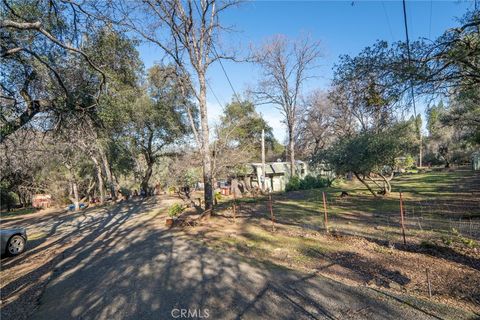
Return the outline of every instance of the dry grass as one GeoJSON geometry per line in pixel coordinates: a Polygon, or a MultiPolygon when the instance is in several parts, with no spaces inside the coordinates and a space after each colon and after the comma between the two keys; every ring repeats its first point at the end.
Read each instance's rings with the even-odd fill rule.
{"type": "MultiPolygon", "coordinates": [[[[426,269],[430,269],[433,294],[433,300],[480,313],[480,254],[477,241],[454,232],[446,232],[409,229],[407,233],[407,246],[403,245],[399,222],[398,193],[374,200],[357,183],[341,184],[329,189],[287,193],[275,196],[274,209],[276,221],[273,233],[267,203],[248,200],[241,202],[235,223],[227,201],[220,212],[205,225],[186,230],[209,246],[272,264],[309,272],[317,270],[324,275],[346,283],[364,285],[389,291],[406,293],[422,298],[428,298],[426,269]],[[329,225],[331,232],[327,236],[324,229],[321,196],[322,190],[328,194],[330,216],[329,225]],[[346,199],[337,198],[341,190],[348,190],[350,196],[346,199]]],[[[429,198],[436,192],[437,201],[446,201],[453,198],[458,200],[463,199],[465,205],[463,213],[477,218],[479,208],[470,209],[472,190],[478,187],[479,176],[467,171],[455,172],[438,172],[405,176],[394,182],[394,188],[402,188],[407,201],[417,201],[429,198]]]]}

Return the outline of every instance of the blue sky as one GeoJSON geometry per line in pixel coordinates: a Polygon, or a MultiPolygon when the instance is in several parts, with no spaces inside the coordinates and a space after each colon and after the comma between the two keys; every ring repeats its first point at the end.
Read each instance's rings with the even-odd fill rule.
{"type": "MultiPolygon", "coordinates": [[[[308,83],[305,93],[314,88],[327,89],[332,75],[332,68],[341,54],[355,55],[378,39],[390,41],[404,40],[402,1],[352,1],[333,1],[257,1],[244,3],[238,7],[232,8],[222,16],[223,24],[232,27],[235,31],[222,36],[222,47],[228,50],[235,49],[241,58],[247,52],[250,45],[259,45],[274,34],[282,34],[294,38],[306,33],[322,43],[323,56],[318,62],[319,66],[315,72],[316,78],[308,83]]],[[[474,5],[474,1],[413,1],[409,0],[407,6],[409,33],[412,40],[423,37],[432,39],[443,33],[445,29],[456,26],[458,18],[474,5]]],[[[241,94],[245,89],[255,84],[258,77],[258,70],[253,64],[224,61],[223,63],[236,91],[241,94]]],[[[223,105],[231,101],[233,93],[219,65],[211,65],[208,76],[213,91],[223,105]]],[[[273,128],[275,136],[282,141],[285,136],[285,129],[281,122],[280,112],[273,106],[264,105],[257,108],[273,128]]],[[[141,57],[147,68],[162,57],[162,53],[152,45],[144,44],[139,47],[141,57]]],[[[217,121],[223,109],[209,89],[208,96],[208,107],[211,125],[217,121]]]]}

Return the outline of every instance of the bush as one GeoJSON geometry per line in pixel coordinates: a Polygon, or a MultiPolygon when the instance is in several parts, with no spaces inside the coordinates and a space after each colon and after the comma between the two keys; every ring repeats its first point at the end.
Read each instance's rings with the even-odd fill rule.
{"type": "Polygon", "coordinates": [[[295,176],[291,178],[286,185],[286,190],[287,192],[290,191],[300,190],[300,186],[301,180],[299,177],[295,176]]]}
{"type": "Polygon", "coordinates": [[[127,188],[123,186],[121,187],[120,187],[119,191],[121,194],[123,196],[128,198],[130,195],[130,189],[127,188]]]}
{"type": "Polygon", "coordinates": [[[182,213],[185,209],[183,206],[177,203],[170,206],[170,208],[168,210],[168,216],[172,218],[176,217],[177,216],[182,213]]]}
{"type": "Polygon", "coordinates": [[[10,192],[10,191],[0,187],[0,204],[1,209],[5,209],[9,210],[13,208],[16,204],[17,203],[17,199],[16,195],[12,192],[10,192]]]}
{"type": "Polygon", "coordinates": [[[442,165],[446,162],[444,160],[439,157],[436,153],[434,153],[428,152],[430,153],[426,153],[423,158],[423,162],[424,164],[434,166],[438,165],[442,165]]]}
{"type": "Polygon", "coordinates": [[[460,236],[460,240],[466,247],[470,248],[474,248],[478,246],[477,242],[475,240],[467,238],[461,237],[460,236]]]}
{"type": "Polygon", "coordinates": [[[286,191],[306,190],[319,188],[323,188],[329,186],[330,186],[331,182],[327,179],[319,176],[315,177],[316,176],[307,175],[304,179],[300,179],[300,178],[296,176],[291,178],[287,184],[286,187],[286,191]]]}
{"type": "Polygon", "coordinates": [[[405,169],[403,170],[411,169],[415,167],[415,158],[409,154],[406,155],[406,156],[395,159],[395,166],[397,170],[400,169],[405,169]]]}

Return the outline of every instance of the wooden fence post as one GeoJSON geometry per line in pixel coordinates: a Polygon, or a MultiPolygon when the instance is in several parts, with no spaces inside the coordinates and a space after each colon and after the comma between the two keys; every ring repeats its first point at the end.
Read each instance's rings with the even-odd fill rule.
{"type": "Polygon", "coordinates": [[[327,235],[329,233],[328,228],[328,215],[326,203],[326,199],[325,192],[322,192],[323,199],[324,215],[324,224],[326,231],[327,235]]]}
{"type": "Polygon", "coordinates": [[[233,196],[234,200],[233,201],[233,208],[232,206],[233,211],[233,215],[234,223],[236,223],[236,196],[234,192],[233,196]]]}
{"type": "Polygon", "coordinates": [[[430,275],[430,271],[428,267],[426,270],[427,284],[428,282],[428,289],[429,297],[432,298],[431,286],[430,275]]]}
{"type": "Polygon", "coordinates": [[[404,218],[403,203],[402,192],[400,192],[400,210],[401,226],[403,238],[404,245],[406,245],[406,240],[404,224],[404,218]]]}
{"type": "Polygon", "coordinates": [[[272,224],[272,231],[275,232],[275,227],[274,216],[273,209],[272,196],[270,192],[269,193],[269,206],[271,218],[272,224]]]}

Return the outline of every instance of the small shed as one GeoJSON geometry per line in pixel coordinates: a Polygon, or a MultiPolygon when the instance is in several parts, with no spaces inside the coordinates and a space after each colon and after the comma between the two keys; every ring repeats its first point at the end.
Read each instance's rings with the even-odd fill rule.
{"type": "Polygon", "coordinates": [[[32,198],[32,206],[35,208],[49,208],[52,204],[53,203],[52,198],[50,194],[35,194],[32,198]]]}
{"type": "MultiPolygon", "coordinates": [[[[275,192],[280,191],[285,191],[286,185],[290,178],[290,162],[270,162],[265,164],[265,187],[275,192]]],[[[244,182],[247,189],[258,187],[261,188],[262,184],[263,171],[263,167],[262,163],[251,163],[246,165],[243,175],[241,177],[244,182]]],[[[304,178],[308,173],[308,168],[305,162],[297,160],[295,166],[296,175],[300,178],[304,178]]]]}

